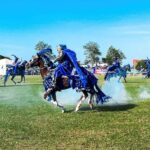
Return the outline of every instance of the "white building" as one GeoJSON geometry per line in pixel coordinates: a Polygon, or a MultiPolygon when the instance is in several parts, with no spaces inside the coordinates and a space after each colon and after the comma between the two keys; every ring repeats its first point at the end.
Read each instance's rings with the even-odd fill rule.
{"type": "Polygon", "coordinates": [[[6,75],[6,68],[7,70],[6,65],[10,65],[14,62],[13,61],[5,58],[6,59],[1,59],[0,62],[0,76],[6,75]]]}

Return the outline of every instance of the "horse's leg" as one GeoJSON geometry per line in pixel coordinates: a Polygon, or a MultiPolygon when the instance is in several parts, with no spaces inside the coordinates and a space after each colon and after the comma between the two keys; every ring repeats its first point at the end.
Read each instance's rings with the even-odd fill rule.
{"type": "Polygon", "coordinates": [[[56,96],[56,91],[54,91],[51,93],[53,100],[53,102],[52,103],[58,107],[61,108],[63,114],[65,111],[65,110],[63,106],[58,103],[56,96]]]}
{"type": "Polygon", "coordinates": [[[23,79],[23,76],[21,74],[21,79],[20,83],[22,83],[23,79]]]}
{"type": "Polygon", "coordinates": [[[119,83],[122,77],[121,75],[118,80],[119,83]]]}
{"type": "Polygon", "coordinates": [[[124,80],[126,84],[127,82],[126,77],[124,77],[124,80]]]}
{"type": "Polygon", "coordinates": [[[82,91],[83,93],[83,94],[80,98],[77,104],[75,111],[76,113],[78,111],[82,103],[88,96],[87,92],[86,91],[82,91]]]}
{"type": "Polygon", "coordinates": [[[118,80],[119,83],[121,79],[121,75],[118,80]]]}
{"type": "Polygon", "coordinates": [[[18,82],[16,83],[22,83],[23,79],[23,76],[21,74],[21,80],[18,82]]]}
{"type": "Polygon", "coordinates": [[[82,95],[78,101],[75,111],[76,113],[78,111],[80,106],[81,106],[82,100],[84,96],[82,95]]]}
{"type": "Polygon", "coordinates": [[[25,84],[26,79],[25,78],[25,74],[23,77],[24,82],[25,84]]]}
{"type": "Polygon", "coordinates": [[[15,75],[13,75],[11,79],[14,84],[16,85],[16,82],[14,81],[15,75]]]}
{"type": "Polygon", "coordinates": [[[93,102],[93,98],[94,94],[90,94],[90,98],[88,102],[91,109],[93,109],[93,105],[94,107],[93,102]]]}

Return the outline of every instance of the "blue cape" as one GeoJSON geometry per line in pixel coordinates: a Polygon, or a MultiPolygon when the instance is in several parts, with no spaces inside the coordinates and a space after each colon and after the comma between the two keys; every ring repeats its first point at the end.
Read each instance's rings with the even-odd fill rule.
{"type": "Polygon", "coordinates": [[[82,71],[77,61],[76,54],[74,51],[67,49],[63,50],[63,51],[70,59],[70,60],[72,63],[77,72],[77,73],[79,76],[82,83],[83,88],[86,88],[87,84],[87,77],[86,76],[82,71]]]}

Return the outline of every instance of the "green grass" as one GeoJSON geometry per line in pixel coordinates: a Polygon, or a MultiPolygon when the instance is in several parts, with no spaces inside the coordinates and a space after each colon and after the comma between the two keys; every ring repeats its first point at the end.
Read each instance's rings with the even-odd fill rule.
{"type": "MultiPolygon", "coordinates": [[[[67,107],[67,113],[62,114],[59,109],[53,107],[47,103],[42,100],[41,96],[43,89],[42,85],[39,83],[43,82],[39,76],[32,77],[28,75],[27,79],[27,83],[22,85],[13,86],[11,82],[8,83],[8,87],[0,87],[0,149],[5,150],[9,149],[12,150],[32,150],[36,149],[43,150],[73,150],[80,149],[87,150],[85,149],[94,150],[125,150],[129,149],[134,150],[140,149],[145,150],[150,149],[150,100],[142,101],[137,97],[140,87],[146,87],[148,90],[150,87],[150,80],[144,80],[139,77],[131,77],[128,81],[130,82],[125,85],[128,92],[132,97],[136,97],[135,101],[126,105],[114,106],[95,107],[91,112],[86,105],[82,108],[80,112],[76,113],[72,111],[73,107],[67,107]]],[[[102,78],[99,79],[102,81],[102,78]]]]}

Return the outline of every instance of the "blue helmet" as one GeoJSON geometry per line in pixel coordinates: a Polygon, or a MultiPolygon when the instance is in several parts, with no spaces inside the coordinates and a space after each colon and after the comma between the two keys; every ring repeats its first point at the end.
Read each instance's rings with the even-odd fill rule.
{"type": "Polygon", "coordinates": [[[67,46],[64,44],[60,44],[58,45],[62,50],[67,49],[67,46]]]}

